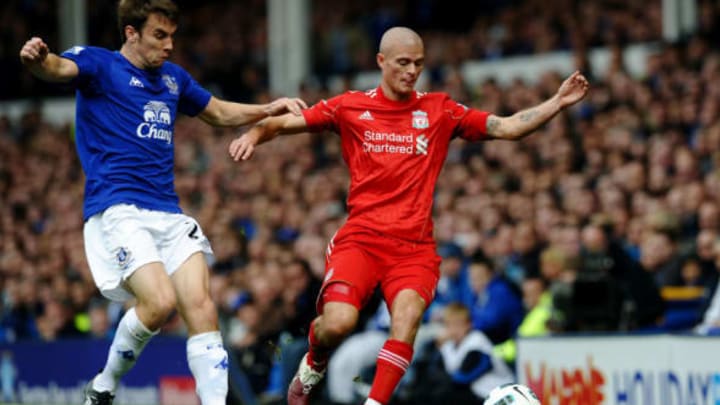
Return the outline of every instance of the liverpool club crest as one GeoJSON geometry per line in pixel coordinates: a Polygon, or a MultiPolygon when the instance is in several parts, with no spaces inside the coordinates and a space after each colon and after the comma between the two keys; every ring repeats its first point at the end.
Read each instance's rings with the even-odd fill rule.
{"type": "Polygon", "coordinates": [[[427,112],[421,110],[417,110],[412,112],[412,127],[418,129],[425,129],[429,127],[429,121],[428,117],[427,112]]]}

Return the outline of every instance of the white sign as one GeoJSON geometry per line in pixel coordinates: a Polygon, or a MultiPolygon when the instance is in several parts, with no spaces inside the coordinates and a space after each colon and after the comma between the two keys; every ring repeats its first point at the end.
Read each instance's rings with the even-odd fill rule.
{"type": "Polygon", "coordinates": [[[543,405],[599,405],[603,404],[630,405],[720,405],[720,340],[714,338],[658,335],[654,336],[619,337],[558,337],[534,339],[521,339],[518,343],[517,369],[519,382],[530,386],[539,397],[543,405]]]}

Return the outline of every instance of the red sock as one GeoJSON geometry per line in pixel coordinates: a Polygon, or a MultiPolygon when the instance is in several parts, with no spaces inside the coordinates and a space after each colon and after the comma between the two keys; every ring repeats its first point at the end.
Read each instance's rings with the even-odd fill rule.
{"type": "Polygon", "coordinates": [[[397,340],[388,339],[378,356],[376,372],[369,396],[370,398],[383,404],[387,404],[400,380],[408,368],[413,355],[413,348],[410,344],[397,340]]]}
{"type": "Polygon", "coordinates": [[[311,367],[317,371],[321,371],[325,369],[328,361],[330,351],[331,350],[321,345],[315,334],[315,322],[312,322],[310,326],[310,330],[308,335],[309,347],[307,362],[311,367]]]}

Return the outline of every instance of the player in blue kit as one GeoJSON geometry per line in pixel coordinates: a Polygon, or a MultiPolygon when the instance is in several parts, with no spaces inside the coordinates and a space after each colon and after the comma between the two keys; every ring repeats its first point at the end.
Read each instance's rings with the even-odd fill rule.
{"type": "Polygon", "coordinates": [[[50,82],[69,82],[77,88],[76,125],[77,150],[86,178],[84,208],[84,240],[87,259],[97,286],[106,297],[115,300],[137,299],[135,307],[127,311],[120,322],[104,368],[86,387],[85,405],[111,405],[120,379],[133,365],[150,338],[156,334],[173,310],[177,309],[188,327],[187,358],[203,405],[225,405],[227,392],[227,356],[218,327],[216,308],[209,296],[207,263],[213,255],[209,243],[195,219],[182,214],[174,187],[174,123],[178,113],[195,116],[214,126],[241,126],[269,116],[289,112],[299,114],[305,103],[298,99],[281,98],[265,105],[240,104],[219,100],[195,82],[185,70],[167,60],[173,48],[173,36],[177,27],[177,8],[171,0],[121,0],[118,6],[118,20],[124,43],[119,51],[77,46],[59,55],[53,54],[40,38],[29,39],[20,52],[20,59],[35,76],[50,82]]]}

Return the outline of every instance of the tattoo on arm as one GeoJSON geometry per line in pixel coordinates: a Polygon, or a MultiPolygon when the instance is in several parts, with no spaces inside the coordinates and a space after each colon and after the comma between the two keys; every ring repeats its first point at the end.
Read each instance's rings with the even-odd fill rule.
{"type": "Polygon", "coordinates": [[[491,116],[487,118],[486,125],[486,132],[490,135],[495,135],[497,131],[500,126],[500,122],[501,123],[499,118],[494,116],[491,116]]]}
{"type": "Polygon", "coordinates": [[[538,113],[535,109],[531,109],[531,110],[524,111],[519,114],[518,117],[522,122],[528,122],[534,119],[538,114],[538,113]]]}

